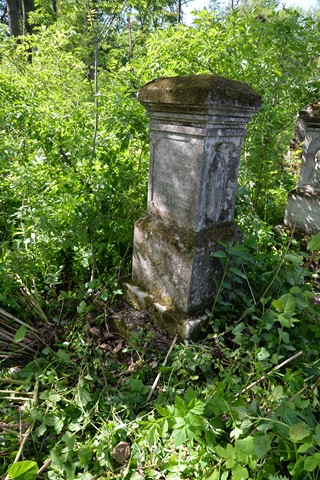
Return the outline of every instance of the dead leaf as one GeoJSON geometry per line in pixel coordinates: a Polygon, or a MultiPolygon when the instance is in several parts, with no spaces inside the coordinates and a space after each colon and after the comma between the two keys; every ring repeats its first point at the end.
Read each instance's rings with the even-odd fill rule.
{"type": "Polygon", "coordinates": [[[114,448],[112,452],[112,455],[114,459],[118,464],[122,464],[130,457],[131,451],[130,444],[126,442],[120,442],[114,448]]]}
{"type": "Polygon", "coordinates": [[[153,368],[151,369],[155,369],[158,365],[158,362],[155,360],[152,361],[148,364],[153,368]]]}

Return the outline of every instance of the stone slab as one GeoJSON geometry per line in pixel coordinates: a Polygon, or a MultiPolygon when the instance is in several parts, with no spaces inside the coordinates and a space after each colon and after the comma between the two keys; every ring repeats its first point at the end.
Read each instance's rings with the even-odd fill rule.
{"type": "Polygon", "coordinates": [[[167,305],[161,303],[152,295],[140,289],[135,285],[131,283],[125,283],[123,286],[126,298],[135,308],[148,312],[161,328],[167,332],[173,338],[177,333],[180,340],[187,339],[197,340],[203,336],[203,331],[208,323],[208,319],[207,315],[193,316],[189,316],[181,313],[179,314],[167,305]]]}

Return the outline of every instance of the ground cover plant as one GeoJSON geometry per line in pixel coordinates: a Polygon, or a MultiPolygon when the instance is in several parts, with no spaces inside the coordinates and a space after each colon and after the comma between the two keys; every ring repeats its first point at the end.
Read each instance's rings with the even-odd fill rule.
{"type": "Polygon", "coordinates": [[[319,381],[320,291],[319,286],[320,236],[299,236],[281,227],[287,192],[296,184],[300,152],[286,156],[299,108],[319,98],[318,80],[319,24],[317,13],[280,8],[276,2],[242,3],[238,9],[202,11],[195,16],[193,27],[177,23],[177,6],[172,2],[105,2],[36,0],[22,37],[10,36],[6,16],[2,15],[0,30],[0,172],[0,362],[0,477],[27,480],[39,477],[55,480],[124,479],[275,480],[320,478],[319,381]],[[149,141],[146,116],[137,99],[137,89],[155,76],[210,72],[250,83],[263,96],[263,108],[249,126],[242,154],[236,220],[245,235],[242,245],[222,245],[217,255],[225,273],[208,315],[208,326],[203,341],[195,343],[169,339],[141,312],[135,312],[121,300],[121,281],[129,274],[133,224],[145,211],[149,141]],[[114,325],[122,325],[121,334],[115,332],[114,325]]]}

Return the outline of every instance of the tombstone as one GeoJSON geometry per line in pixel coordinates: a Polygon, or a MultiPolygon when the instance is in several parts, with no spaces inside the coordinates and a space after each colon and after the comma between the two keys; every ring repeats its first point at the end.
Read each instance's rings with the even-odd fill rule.
{"type": "Polygon", "coordinates": [[[241,232],[233,223],[240,154],[247,123],[260,108],[261,98],[249,85],[213,75],[192,75],[188,76],[156,79],[142,87],[139,93],[139,100],[146,109],[150,120],[149,126],[151,135],[149,180],[148,189],[148,214],[135,223],[132,281],[125,285],[126,295],[136,307],[150,312],[171,335],[178,333],[181,338],[194,337],[206,318],[203,314],[206,307],[213,303],[215,292],[223,274],[219,260],[210,255],[214,252],[222,249],[222,244],[234,244],[241,239],[241,232]]]}
{"type": "Polygon", "coordinates": [[[302,162],[298,185],[296,189],[289,193],[287,203],[284,220],[285,225],[308,234],[317,233],[320,229],[320,103],[310,104],[299,112],[299,126],[303,132],[304,140],[302,158],[302,162]]]}

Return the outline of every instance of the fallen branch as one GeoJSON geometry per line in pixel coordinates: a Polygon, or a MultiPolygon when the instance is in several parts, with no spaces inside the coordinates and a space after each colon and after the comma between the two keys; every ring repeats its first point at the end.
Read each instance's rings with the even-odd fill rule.
{"type": "Polygon", "coordinates": [[[49,467],[52,462],[51,458],[50,460],[49,458],[42,466],[38,471],[36,476],[38,477],[41,473],[49,467]]]}
{"type": "MultiPolygon", "coordinates": [[[[22,455],[25,444],[29,436],[32,431],[34,425],[34,421],[27,429],[25,433],[23,435],[21,440],[19,449],[17,453],[13,462],[13,464],[17,463],[20,459],[21,455],[22,455]]],[[[33,401],[35,404],[37,403],[39,387],[39,381],[37,378],[35,385],[33,393],[33,401]]],[[[5,480],[9,480],[9,475],[6,475],[5,480]]]]}
{"type": "Polygon", "coordinates": [[[313,392],[320,382],[320,376],[315,383],[311,388],[307,385],[304,385],[304,387],[292,397],[289,399],[288,404],[292,402],[305,391],[305,390],[310,389],[311,392],[313,392]]]}
{"type": "MultiPolygon", "coordinates": [[[[147,402],[149,401],[153,394],[159,381],[162,372],[160,371],[157,376],[151,388],[147,398],[147,402]]],[[[166,367],[165,366],[176,342],[178,337],[178,335],[176,335],[173,340],[168,351],[166,356],[162,365],[162,367],[166,367]]]]}
{"type": "MultiPolygon", "coordinates": [[[[18,392],[14,390],[0,390],[0,394],[3,393],[7,394],[11,394],[15,395],[17,394],[21,394],[21,392],[18,392]]],[[[32,397],[33,393],[34,392],[23,392],[24,395],[31,395],[32,397]]]]}
{"type": "Polygon", "coordinates": [[[237,397],[243,394],[265,379],[273,373],[289,363],[295,359],[302,355],[303,351],[300,351],[278,365],[276,366],[269,372],[264,376],[261,377],[257,380],[242,390],[242,392],[235,395],[235,397],[237,397]]]}
{"type": "Polygon", "coordinates": [[[25,384],[25,382],[21,380],[12,379],[10,378],[6,378],[0,377],[0,384],[3,383],[5,383],[15,385],[21,385],[21,386],[25,384]]]}

